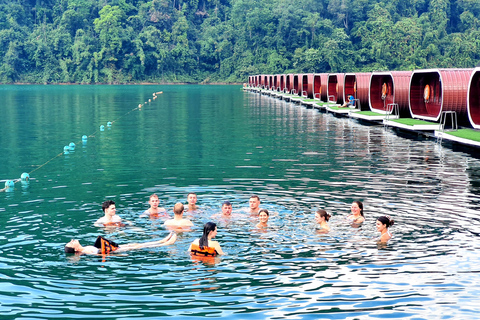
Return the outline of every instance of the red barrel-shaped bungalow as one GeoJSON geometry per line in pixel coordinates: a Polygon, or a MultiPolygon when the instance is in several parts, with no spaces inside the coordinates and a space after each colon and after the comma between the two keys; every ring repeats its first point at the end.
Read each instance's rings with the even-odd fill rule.
{"type": "Polygon", "coordinates": [[[473,71],[470,78],[468,89],[467,104],[467,108],[469,120],[472,127],[476,129],[480,129],[480,68],[476,67],[473,71]]]}
{"type": "Polygon", "coordinates": [[[393,103],[397,104],[400,117],[411,117],[409,106],[409,93],[412,71],[393,71],[389,72],[372,72],[370,83],[369,102],[370,110],[374,112],[388,114],[392,113],[394,108],[393,103]]]}
{"type": "Polygon", "coordinates": [[[302,77],[302,83],[301,96],[304,97],[313,98],[313,88],[314,74],[310,73],[308,74],[303,74],[302,77]]]}
{"type": "Polygon", "coordinates": [[[415,118],[432,121],[439,121],[442,112],[449,111],[455,111],[459,124],[463,124],[468,123],[467,108],[467,95],[470,78],[473,69],[429,69],[427,70],[417,70],[412,73],[409,92],[409,107],[413,118],[415,118]]]}
{"type": "Polygon", "coordinates": [[[368,110],[369,94],[369,90],[371,73],[346,73],[344,79],[344,88],[343,97],[344,101],[348,101],[348,96],[352,95],[356,99],[358,99],[357,103],[357,107],[359,107],[364,110],[368,110]]]}
{"type": "Polygon", "coordinates": [[[338,73],[334,74],[328,74],[327,94],[327,98],[329,102],[333,102],[339,104],[343,104],[344,100],[343,99],[344,77],[344,73],[338,73]]]}

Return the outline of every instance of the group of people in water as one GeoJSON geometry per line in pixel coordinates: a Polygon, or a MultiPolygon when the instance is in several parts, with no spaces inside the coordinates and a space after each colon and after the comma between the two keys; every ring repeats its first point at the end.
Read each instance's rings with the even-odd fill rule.
{"type": "MultiPolygon", "coordinates": [[[[99,235],[93,246],[82,246],[78,240],[73,239],[65,245],[65,252],[83,254],[107,254],[113,252],[123,252],[131,250],[164,246],[174,244],[177,239],[177,232],[189,231],[193,225],[191,220],[184,218],[185,205],[179,202],[175,204],[173,210],[175,216],[171,219],[165,208],[159,207],[160,202],[157,194],[151,194],[149,201],[150,208],[140,215],[145,217],[166,219],[164,223],[165,227],[171,231],[166,237],[160,240],[141,243],[133,243],[120,245],[99,235]]],[[[202,236],[191,243],[188,250],[193,256],[210,257],[225,254],[217,241],[213,240],[217,234],[217,225],[213,222],[207,222],[204,226],[202,236]]],[[[115,201],[107,200],[102,205],[104,216],[97,220],[94,224],[99,227],[120,227],[129,224],[116,214],[115,201]]],[[[259,220],[255,227],[261,229],[267,228],[270,215],[268,210],[260,208],[260,198],[256,195],[252,195],[249,200],[249,207],[247,211],[251,216],[259,220]]],[[[388,216],[381,216],[376,221],[376,227],[380,235],[377,241],[386,242],[392,238],[389,228],[395,222],[388,216]]],[[[351,208],[351,214],[346,217],[348,222],[357,227],[365,221],[363,210],[363,203],[359,201],[353,201],[351,208]]],[[[315,220],[318,224],[318,233],[328,233],[331,229],[328,223],[331,215],[321,208],[315,212],[315,220]]],[[[213,215],[212,218],[230,218],[236,216],[232,212],[232,204],[228,201],[224,201],[221,207],[221,213],[213,215]]],[[[194,212],[198,210],[196,193],[187,194],[188,212],[194,212]]]]}

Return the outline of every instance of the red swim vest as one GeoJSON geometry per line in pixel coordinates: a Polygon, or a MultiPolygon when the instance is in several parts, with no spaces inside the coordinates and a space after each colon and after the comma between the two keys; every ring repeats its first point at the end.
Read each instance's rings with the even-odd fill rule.
{"type": "Polygon", "coordinates": [[[124,227],[125,225],[124,223],[120,222],[110,222],[102,224],[106,227],[109,226],[124,227]]]}
{"type": "Polygon", "coordinates": [[[209,256],[213,257],[218,255],[218,253],[215,248],[211,247],[205,247],[202,249],[196,244],[192,244],[191,247],[191,254],[198,256],[202,256],[209,257],[209,256]]]}

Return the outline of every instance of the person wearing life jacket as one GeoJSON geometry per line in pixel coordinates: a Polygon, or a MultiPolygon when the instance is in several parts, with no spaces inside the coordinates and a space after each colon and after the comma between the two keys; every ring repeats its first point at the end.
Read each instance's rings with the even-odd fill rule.
{"type": "Polygon", "coordinates": [[[115,202],[112,200],[108,200],[104,202],[103,201],[102,207],[103,213],[104,211],[104,216],[96,221],[93,225],[100,227],[121,227],[125,226],[125,224],[120,216],[116,215],[116,209],[115,202]]]}
{"type": "Polygon", "coordinates": [[[174,244],[177,238],[176,232],[171,232],[168,236],[160,240],[156,241],[147,242],[141,243],[132,243],[123,245],[119,245],[115,242],[111,240],[106,239],[98,235],[96,242],[93,246],[82,246],[78,240],[73,239],[64,246],[65,253],[90,254],[107,254],[115,252],[123,252],[133,250],[163,246],[174,244]]]}
{"type": "Polygon", "coordinates": [[[202,237],[193,241],[190,246],[188,250],[191,254],[197,256],[212,257],[225,254],[222,250],[219,243],[216,241],[212,240],[217,234],[217,227],[215,223],[211,222],[207,222],[204,226],[203,233],[202,237]]]}

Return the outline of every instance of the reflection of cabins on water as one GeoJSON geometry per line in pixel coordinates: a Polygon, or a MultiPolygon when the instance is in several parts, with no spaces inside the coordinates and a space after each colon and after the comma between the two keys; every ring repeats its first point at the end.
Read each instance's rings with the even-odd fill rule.
{"type": "Polygon", "coordinates": [[[433,69],[409,71],[393,71],[365,73],[318,73],[259,75],[249,76],[244,89],[271,95],[289,101],[298,103],[340,116],[346,116],[364,121],[379,122],[386,126],[417,132],[430,136],[436,136],[439,140],[446,139],[474,146],[480,146],[480,113],[480,68],[473,69],[433,69]],[[342,107],[351,95],[354,99],[353,106],[342,107]]]}

